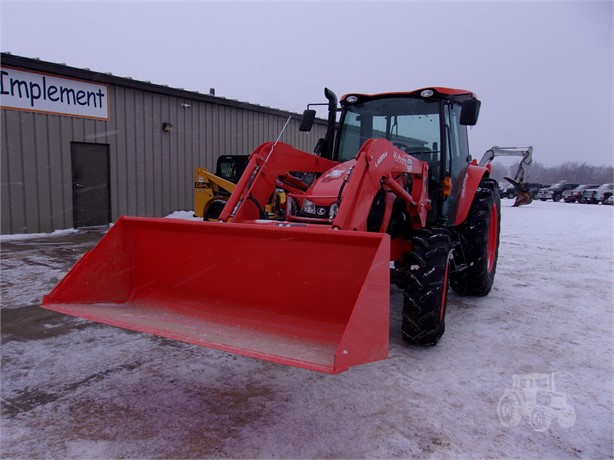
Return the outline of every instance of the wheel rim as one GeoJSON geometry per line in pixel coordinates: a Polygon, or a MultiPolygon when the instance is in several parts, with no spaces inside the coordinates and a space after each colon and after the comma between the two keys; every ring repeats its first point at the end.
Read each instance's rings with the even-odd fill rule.
{"type": "Polygon", "coordinates": [[[493,202],[491,209],[491,214],[490,218],[488,234],[487,251],[487,269],[490,274],[493,271],[496,258],[497,249],[498,227],[498,210],[493,202]]]}
{"type": "Polygon", "coordinates": [[[499,418],[501,422],[504,426],[509,427],[517,425],[520,419],[520,404],[517,397],[511,394],[506,394],[500,399],[498,407],[498,412],[499,418]]]}
{"type": "Polygon", "coordinates": [[[551,422],[550,417],[546,409],[542,407],[538,406],[533,409],[530,415],[530,419],[529,421],[531,426],[535,431],[542,432],[546,431],[549,427],[551,422]]]}

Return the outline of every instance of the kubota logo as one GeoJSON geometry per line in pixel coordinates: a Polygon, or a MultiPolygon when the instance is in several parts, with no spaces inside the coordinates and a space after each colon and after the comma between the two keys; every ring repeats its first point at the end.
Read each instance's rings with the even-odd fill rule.
{"type": "Polygon", "coordinates": [[[388,153],[386,150],[375,162],[375,167],[377,168],[382,161],[387,157],[388,153]]]}
{"type": "Polygon", "coordinates": [[[555,374],[530,373],[513,375],[512,389],[506,389],[498,404],[497,411],[501,424],[506,427],[512,427],[517,425],[523,417],[527,417],[529,424],[533,430],[540,432],[546,432],[554,419],[563,428],[570,428],[575,424],[576,416],[574,408],[568,404],[566,396],[555,391],[555,374]]]}
{"type": "Polygon", "coordinates": [[[407,157],[396,151],[394,151],[393,154],[394,161],[402,165],[407,166],[407,170],[411,172],[412,165],[411,158],[407,157]]]}

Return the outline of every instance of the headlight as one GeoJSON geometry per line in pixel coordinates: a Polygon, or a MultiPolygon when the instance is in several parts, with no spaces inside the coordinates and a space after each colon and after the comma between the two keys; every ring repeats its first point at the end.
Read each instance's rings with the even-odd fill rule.
{"type": "Polygon", "coordinates": [[[330,207],[329,214],[329,219],[332,221],[336,215],[338,211],[339,207],[337,203],[333,203],[330,207]]]}
{"type": "Polygon", "coordinates": [[[302,211],[307,214],[315,214],[316,212],[316,208],[315,203],[307,199],[304,199],[302,206],[302,211]]]}

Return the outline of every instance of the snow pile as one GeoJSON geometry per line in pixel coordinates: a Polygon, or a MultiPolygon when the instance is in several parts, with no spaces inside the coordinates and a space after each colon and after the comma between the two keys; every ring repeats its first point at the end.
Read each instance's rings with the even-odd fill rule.
{"type": "Polygon", "coordinates": [[[165,218],[178,219],[188,220],[203,221],[202,217],[195,217],[194,215],[194,211],[176,211],[164,217],[167,217],[165,218]]]}

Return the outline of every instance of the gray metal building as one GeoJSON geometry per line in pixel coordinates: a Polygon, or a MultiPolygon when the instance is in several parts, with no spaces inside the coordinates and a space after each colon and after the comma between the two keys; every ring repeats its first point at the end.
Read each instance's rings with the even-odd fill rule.
{"type": "Polygon", "coordinates": [[[249,154],[261,143],[276,139],[287,120],[291,119],[281,140],[305,151],[312,151],[318,138],[324,136],[325,126],[320,120],[309,134],[299,132],[300,115],[275,109],[78,68],[1,53],[1,234],[48,232],[59,229],[105,224],[114,221],[121,215],[160,217],[177,210],[193,210],[194,167],[205,167],[213,171],[219,155],[249,154]],[[98,191],[91,200],[82,193],[85,188],[98,191]]]}

